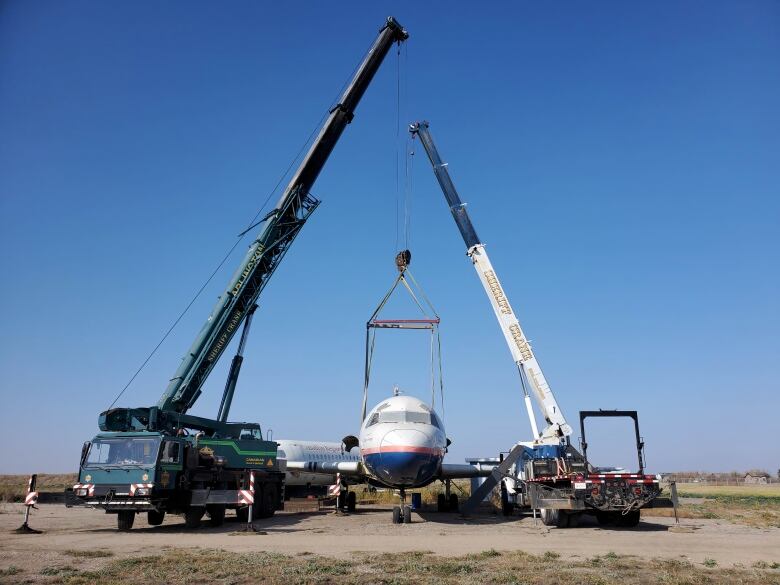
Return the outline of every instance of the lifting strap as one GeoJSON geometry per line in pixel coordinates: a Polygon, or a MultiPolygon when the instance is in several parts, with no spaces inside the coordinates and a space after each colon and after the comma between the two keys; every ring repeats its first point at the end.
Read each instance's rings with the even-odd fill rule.
{"type": "Polygon", "coordinates": [[[441,346],[439,331],[440,319],[435,309],[419,284],[409,270],[408,265],[411,258],[409,251],[405,250],[397,255],[396,262],[399,272],[392,285],[370,317],[366,325],[366,342],[364,376],[364,387],[361,412],[361,427],[366,416],[367,406],[368,390],[375,347],[377,329],[396,329],[427,330],[431,331],[430,358],[431,400],[431,408],[434,408],[436,384],[436,362],[438,362],[438,383],[442,408],[444,404],[444,393],[442,371],[441,346]],[[422,318],[414,319],[379,319],[380,313],[399,286],[402,285],[422,314],[422,318]]]}

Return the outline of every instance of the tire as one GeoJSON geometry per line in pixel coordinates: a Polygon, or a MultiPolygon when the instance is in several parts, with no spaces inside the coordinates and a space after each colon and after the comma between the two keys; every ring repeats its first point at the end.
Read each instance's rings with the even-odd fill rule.
{"type": "Polygon", "coordinates": [[[506,485],[502,481],[501,488],[501,507],[503,516],[511,516],[514,510],[514,504],[509,501],[506,485]]]}
{"type": "Polygon", "coordinates": [[[392,523],[395,524],[400,524],[401,522],[401,508],[398,506],[394,506],[392,512],[392,523]]]}
{"type": "Polygon", "coordinates": [[[411,519],[411,507],[409,506],[404,506],[403,509],[403,523],[406,524],[410,524],[412,520],[411,519]]]}
{"type": "Polygon", "coordinates": [[[446,497],[445,495],[440,493],[437,498],[437,511],[440,512],[446,512],[448,508],[447,503],[446,497]]]}
{"type": "Polygon", "coordinates": [[[123,531],[128,531],[132,529],[134,523],[135,517],[135,511],[120,511],[117,515],[117,524],[118,530],[123,531]]]}
{"type": "Polygon", "coordinates": [[[219,527],[224,523],[226,511],[226,506],[223,504],[215,504],[206,506],[209,517],[209,522],[212,527],[219,527]]]}
{"type": "Polygon", "coordinates": [[[259,518],[269,518],[273,516],[276,510],[277,488],[276,484],[270,483],[263,486],[260,502],[260,507],[258,515],[259,518]]]}
{"type": "Polygon", "coordinates": [[[162,524],[164,520],[165,516],[165,511],[151,510],[147,512],[147,523],[151,526],[158,526],[162,524]]]}
{"type": "Polygon", "coordinates": [[[541,509],[541,516],[543,524],[547,526],[552,526],[560,528],[566,528],[569,524],[569,516],[565,511],[557,509],[541,509]]]}
{"type": "Polygon", "coordinates": [[[205,507],[191,507],[186,510],[184,515],[185,521],[185,527],[188,529],[195,529],[199,527],[202,519],[205,513],[205,507]]]}
{"type": "Polygon", "coordinates": [[[640,520],[640,510],[635,510],[623,515],[621,514],[617,521],[617,525],[623,527],[635,527],[639,524],[640,520]]]}
{"type": "Polygon", "coordinates": [[[249,516],[249,506],[244,506],[236,509],[236,516],[239,522],[245,523],[248,522],[249,516]]]}
{"type": "Polygon", "coordinates": [[[613,522],[614,518],[612,515],[606,512],[596,512],[596,518],[599,526],[608,526],[613,522]]]}
{"type": "Polygon", "coordinates": [[[449,500],[448,505],[449,503],[449,511],[454,512],[458,512],[459,510],[459,499],[457,495],[458,494],[450,494],[449,500]]]}
{"type": "Polygon", "coordinates": [[[350,491],[347,496],[347,511],[353,514],[356,510],[356,494],[354,491],[350,491]]]}

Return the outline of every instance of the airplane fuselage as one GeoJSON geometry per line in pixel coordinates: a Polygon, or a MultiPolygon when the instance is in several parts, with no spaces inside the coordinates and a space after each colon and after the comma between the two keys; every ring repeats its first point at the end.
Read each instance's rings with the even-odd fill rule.
{"type": "Polygon", "coordinates": [[[430,483],[439,472],[447,445],[447,441],[443,424],[433,409],[418,399],[410,396],[400,395],[385,399],[367,415],[361,428],[359,439],[360,456],[367,472],[376,483],[396,489],[421,487],[430,483]]]}

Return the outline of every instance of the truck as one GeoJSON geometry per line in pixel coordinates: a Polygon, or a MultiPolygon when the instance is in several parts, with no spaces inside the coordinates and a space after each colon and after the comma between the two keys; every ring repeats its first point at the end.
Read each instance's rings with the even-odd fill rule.
{"type": "Polygon", "coordinates": [[[259,423],[227,422],[243,358],[243,353],[258,298],[303,226],[321,202],[310,193],[314,183],[347,125],[353,120],[355,109],[391,47],[408,39],[408,33],[394,18],[389,17],[312,143],[275,207],[261,220],[258,233],[156,405],[132,408],[110,408],[99,415],[99,434],[83,445],[74,497],[82,503],[116,515],[119,530],[131,530],[136,514],[146,513],[149,525],[161,525],[166,514],[183,514],[187,528],[198,527],[206,513],[212,525],[221,525],[228,509],[234,509],[239,518],[249,519],[250,504],[259,517],[269,517],[284,506],[284,461],[278,457],[277,443],[264,436],[259,423]],[[201,394],[208,376],[242,325],[241,339],[229,371],[216,419],[188,414],[201,394]]]}
{"type": "Polygon", "coordinates": [[[503,514],[510,515],[514,509],[541,511],[542,521],[547,525],[562,527],[574,526],[582,513],[595,514],[601,523],[617,522],[624,526],[635,526],[639,521],[639,508],[651,506],[661,492],[660,477],[644,473],[644,443],[639,435],[638,417],[635,411],[585,411],[581,413],[581,452],[571,444],[572,427],[568,424],[504,290],[482,242],[477,235],[465,205],[461,200],[449,173],[448,164],[442,161],[431,135],[428,122],[410,124],[411,137],[420,139],[454,220],[466,245],[467,252],[488,297],[518,371],[526,409],[533,437],[531,441],[517,443],[493,470],[491,474],[462,507],[467,515],[500,483],[503,514]],[[638,473],[624,473],[613,468],[608,471],[595,467],[588,462],[585,438],[585,419],[597,416],[628,416],[634,419],[638,464],[638,473]],[[533,395],[547,425],[539,432],[532,402],[533,395]]]}

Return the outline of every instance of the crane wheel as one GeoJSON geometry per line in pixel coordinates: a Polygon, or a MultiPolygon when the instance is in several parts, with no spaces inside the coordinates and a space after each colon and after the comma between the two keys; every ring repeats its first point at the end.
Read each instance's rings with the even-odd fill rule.
{"type": "Polygon", "coordinates": [[[202,519],[205,513],[205,507],[191,507],[186,510],[184,515],[185,521],[185,527],[188,529],[195,529],[199,527],[202,519]]]}
{"type": "Polygon", "coordinates": [[[213,504],[206,507],[209,518],[209,522],[211,526],[215,527],[219,527],[224,523],[226,511],[226,506],[223,504],[213,504]]]}
{"type": "Polygon", "coordinates": [[[147,513],[147,523],[151,526],[158,526],[162,524],[164,520],[165,516],[165,511],[149,510],[147,513]]]}
{"type": "Polygon", "coordinates": [[[560,528],[565,528],[569,526],[569,516],[566,511],[558,509],[541,509],[541,517],[542,521],[545,526],[552,526],[560,528]]]}
{"type": "Polygon", "coordinates": [[[249,506],[244,506],[236,509],[236,516],[239,522],[245,523],[248,522],[249,516],[249,506]]]}
{"type": "Polygon", "coordinates": [[[347,496],[347,511],[353,514],[356,510],[356,494],[354,491],[350,491],[347,496]]]}
{"type": "Polygon", "coordinates": [[[132,529],[134,523],[135,517],[135,511],[120,511],[117,515],[117,522],[118,530],[123,531],[128,531],[132,529]]]}
{"type": "Polygon", "coordinates": [[[619,516],[617,520],[617,525],[621,527],[635,527],[639,524],[640,520],[640,510],[633,510],[627,514],[619,516]]]}
{"type": "Polygon", "coordinates": [[[605,512],[597,512],[596,515],[597,522],[599,526],[607,526],[613,522],[614,518],[611,514],[605,512]]]}
{"type": "Polygon", "coordinates": [[[261,500],[261,504],[258,516],[260,518],[269,518],[273,516],[276,510],[277,488],[276,484],[270,483],[263,486],[261,500]]]}

